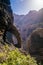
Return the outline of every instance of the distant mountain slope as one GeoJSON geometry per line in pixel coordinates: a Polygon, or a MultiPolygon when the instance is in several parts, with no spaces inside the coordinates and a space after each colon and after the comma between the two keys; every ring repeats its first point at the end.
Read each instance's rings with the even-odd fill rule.
{"type": "Polygon", "coordinates": [[[28,14],[24,15],[18,15],[14,14],[14,21],[18,29],[19,26],[21,34],[21,35],[25,41],[26,37],[27,39],[27,35],[28,37],[32,31],[37,28],[43,27],[43,8],[38,11],[36,11],[34,10],[29,12],[28,14]]]}
{"type": "Polygon", "coordinates": [[[23,25],[23,26],[27,24],[37,23],[36,22],[39,23],[37,22],[41,22],[41,19],[43,22],[43,16],[42,18],[43,14],[43,8],[38,11],[34,11],[36,10],[31,11],[26,15],[18,15],[14,14],[14,19],[15,23],[19,25],[23,25]]]}

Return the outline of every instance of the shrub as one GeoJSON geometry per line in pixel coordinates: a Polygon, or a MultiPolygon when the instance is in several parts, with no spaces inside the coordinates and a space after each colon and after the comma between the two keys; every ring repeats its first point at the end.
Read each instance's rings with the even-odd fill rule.
{"type": "Polygon", "coordinates": [[[37,65],[36,60],[35,62],[34,58],[29,55],[27,55],[27,56],[20,52],[17,48],[14,50],[10,50],[8,46],[6,46],[8,45],[4,46],[3,50],[4,48],[4,52],[0,52],[0,65],[37,65]]]}

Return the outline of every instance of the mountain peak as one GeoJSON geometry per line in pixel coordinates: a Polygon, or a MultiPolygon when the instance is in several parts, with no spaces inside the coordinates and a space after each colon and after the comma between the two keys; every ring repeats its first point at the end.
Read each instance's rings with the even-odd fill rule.
{"type": "Polygon", "coordinates": [[[39,11],[39,12],[43,12],[43,8],[42,7],[39,11]]]}
{"type": "Polygon", "coordinates": [[[28,14],[36,13],[38,11],[34,10],[32,10],[28,12],[30,13],[28,14]]]}

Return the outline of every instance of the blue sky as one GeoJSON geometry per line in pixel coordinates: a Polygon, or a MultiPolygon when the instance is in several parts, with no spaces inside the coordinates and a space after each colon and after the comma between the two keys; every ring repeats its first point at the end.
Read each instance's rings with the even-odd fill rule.
{"type": "Polygon", "coordinates": [[[11,2],[12,9],[14,13],[21,15],[22,14],[26,14],[31,10],[38,10],[42,8],[43,8],[43,0],[10,0],[11,2]]]}

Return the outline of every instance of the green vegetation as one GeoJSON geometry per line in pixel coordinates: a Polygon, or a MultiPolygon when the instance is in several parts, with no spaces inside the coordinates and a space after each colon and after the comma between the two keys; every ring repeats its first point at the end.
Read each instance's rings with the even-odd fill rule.
{"type": "Polygon", "coordinates": [[[16,48],[15,50],[11,50],[8,45],[5,45],[3,48],[3,52],[0,52],[0,65],[37,65],[36,60],[34,60],[34,58],[29,55],[27,55],[27,56],[22,53],[16,48]]]}

